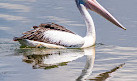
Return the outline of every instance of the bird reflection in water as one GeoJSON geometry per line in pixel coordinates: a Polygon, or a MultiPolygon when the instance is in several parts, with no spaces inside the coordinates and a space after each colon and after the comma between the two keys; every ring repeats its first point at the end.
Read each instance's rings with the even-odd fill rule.
{"type": "Polygon", "coordinates": [[[91,74],[94,62],[95,56],[95,46],[92,46],[92,47],[81,49],[49,49],[33,48],[25,48],[17,50],[16,49],[16,54],[20,54],[23,53],[23,62],[25,62],[31,64],[32,64],[33,69],[49,69],[56,68],[60,66],[64,66],[68,64],[68,63],[73,61],[84,56],[86,56],[87,57],[84,69],[83,69],[81,74],[80,75],[77,79],[78,80],[83,80],[85,79],[91,74]]]}
{"type": "Polygon", "coordinates": [[[42,68],[44,69],[48,69],[55,68],[59,66],[63,66],[68,64],[67,63],[77,59],[84,56],[85,54],[87,57],[87,63],[86,65],[89,66],[88,64],[92,64],[91,63],[94,64],[91,61],[92,61],[91,59],[95,57],[95,47],[89,47],[91,48],[79,49],[42,49],[34,48],[30,50],[27,50],[23,51],[23,61],[27,63],[31,63],[34,69],[42,68]],[[89,62],[90,60],[90,63],[89,62]]]}
{"type": "Polygon", "coordinates": [[[59,66],[63,66],[68,64],[67,63],[77,59],[83,56],[84,56],[83,51],[82,49],[35,49],[34,47],[34,49],[27,51],[22,55],[24,56],[23,61],[27,63],[31,63],[34,69],[42,68],[44,69],[48,69],[55,68],[59,66]]]}
{"type": "Polygon", "coordinates": [[[110,76],[110,74],[116,71],[121,68],[126,64],[124,63],[122,64],[121,64],[115,67],[109,71],[99,74],[98,76],[93,79],[89,79],[89,81],[106,81],[106,78],[107,80],[110,76]]]}
{"type": "Polygon", "coordinates": [[[82,49],[42,49],[38,48],[26,49],[18,50],[18,52],[23,53],[23,60],[24,62],[32,64],[33,69],[49,69],[56,68],[60,66],[64,66],[68,64],[68,63],[73,61],[84,56],[86,56],[86,61],[85,66],[81,73],[76,80],[77,81],[104,81],[108,78],[109,78],[111,73],[115,72],[115,71],[120,68],[125,64],[122,64],[114,68],[110,71],[103,73],[99,74],[98,76],[93,79],[88,79],[88,78],[92,72],[93,67],[95,58],[95,46],[91,47],[82,49]]]}

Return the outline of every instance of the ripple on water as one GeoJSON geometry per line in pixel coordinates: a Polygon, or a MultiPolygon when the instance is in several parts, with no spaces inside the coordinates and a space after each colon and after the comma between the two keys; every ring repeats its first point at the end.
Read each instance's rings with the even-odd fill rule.
{"type": "Polygon", "coordinates": [[[18,48],[17,43],[16,43],[10,39],[6,39],[2,38],[4,39],[0,38],[0,56],[4,56],[13,54],[15,49],[18,48]]]}
{"type": "Polygon", "coordinates": [[[137,66],[137,48],[135,47],[125,47],[115,46],[111,46],[103,45],[105,46],[97,47],[96,52],[96,59],[94,67],[93,75],[96,76],[99,74],[106,72],[111,69],[111,68],[123,63],[125,63],[124,67],[120,69],[115,72],[110,74],[112,76],[108,78],[112,81],[120,80],[129,81],[135,81],[137,79],[136,75],[137,71],[135,66],[137,66]],[[131,74],[133,75],[128,75],[131,74]]]}

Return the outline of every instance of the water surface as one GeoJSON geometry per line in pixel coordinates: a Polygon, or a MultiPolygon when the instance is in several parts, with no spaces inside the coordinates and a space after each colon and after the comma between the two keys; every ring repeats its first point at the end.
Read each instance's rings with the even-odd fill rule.
{"type": "Polygon", "coordinates": [[[102,81],[107,80],[114,81],[118,80],[119,81],[136,81],[137,69],[136,70],[137,62],[137,41],[136,43],[137,37],[137,19],[136,14],[137,6],[136,8],[137,0],[128,0],[124,1],[114,0],[98,0],[98,2],[104,6],[108,10],[128,29],[125,31],[117,27],[95,13],[90,11],[95,23],[97,36],[97,45],[88,49],[71,49],[59,50],[45,49],[31,48],[33,49],[27,48],[19,48],[20,45],[16,42],[12,41],[13,36],[20,36],[22,32],[30,30],[33,25],[38,25],[41,23],[50,22],[54,22],[58,24],[62,25],[76,33],[84,37],[86,32],[85,24],[75,4],[74,0],[38,0],[1,0],[0,3],[0,81],[58,81],[56,80],[63,81],[102,81]]]}

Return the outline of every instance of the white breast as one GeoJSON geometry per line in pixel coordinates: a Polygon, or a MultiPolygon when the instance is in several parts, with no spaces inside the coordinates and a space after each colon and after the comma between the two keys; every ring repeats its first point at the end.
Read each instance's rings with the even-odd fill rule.
{"type": "Polygon", "coordinates": [[[74,34],[62,31],[53,30],[49,30],[44,32],[44,38],[46,39],[50,39],[48,40],[54,43],[60,44],[66,46],[73,46],[78,47],[83,45],[84,44],[84,40],[81,36],[74,34]]]}

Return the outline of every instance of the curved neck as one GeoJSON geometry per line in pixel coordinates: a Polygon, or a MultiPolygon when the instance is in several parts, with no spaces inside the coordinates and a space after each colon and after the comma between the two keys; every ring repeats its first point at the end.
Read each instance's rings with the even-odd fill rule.
{"type": "Polygon", "coordinates": [[[84,38],[85,42],[83,46],[82,47],[82,48],[91,46],[95,44],[96,36],[94,23],[91,16],[90,15],[86,8],[83,4],[79,3],[79,0],[75,0],[78,8],[79,8],[79,10],[83,17],[85,21],[87,28],[87,32],[85,37],[84,38]]]}
{"type": "Polygon", "coordinates": [[[79,8],[80,12],[82,15],[85,21],[87,28],[86,38],[87,36],[91,36],[95,38],[97,38],[94,36],[96,36],[95,32],[95,28],[93,20],[86,8],[83,4],[77,4],[78,8],[79,8]]]}

